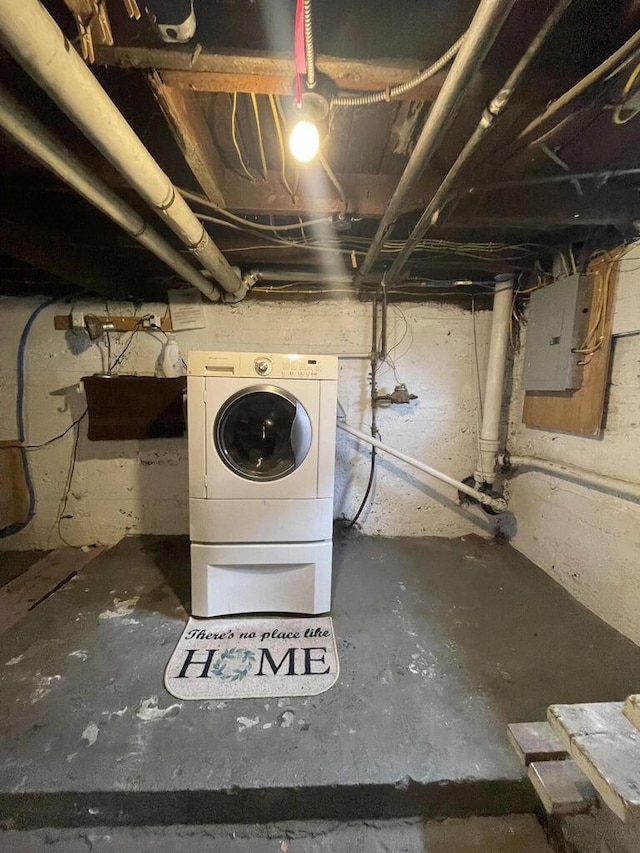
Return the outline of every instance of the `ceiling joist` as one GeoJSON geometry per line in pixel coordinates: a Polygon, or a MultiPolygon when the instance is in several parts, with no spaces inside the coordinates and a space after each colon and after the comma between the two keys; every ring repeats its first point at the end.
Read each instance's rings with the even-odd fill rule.
{"type": "MultiPolygon", "coordinates": [[[[232,53],[180,48],[158,48],[96,45],[96,63],[136,69],[155,69],[160,71],[165,84],[195,91],[210,92],[238,92],[281,95],[293,94],[295,70],[293,56],[254,52],[232,53]]],[[[428,64],[412,60],[379,58],[360,60],[319,55],[316,59],[317,72],[330,78],[338,89],[348,91],[381,91],[411,79],[428,64]]],[[[434,101],[446,76],[443,71],[402,96],[399,100],[434,101]]]]}
{"type": "Polygon", "coordinates": [[[222,207],[226,203],[221,188],[224,177],[224,168],[202,108],[193,94],[174,86],[165,85],[156,72],[149,75],[149,83],[173,133],[187,163],[204,192],[212,202],[222,207]]]}

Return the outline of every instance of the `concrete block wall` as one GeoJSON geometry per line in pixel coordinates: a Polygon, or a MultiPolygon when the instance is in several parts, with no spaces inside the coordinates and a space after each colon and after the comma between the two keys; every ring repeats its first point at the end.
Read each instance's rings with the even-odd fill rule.
{"type": "MultiPolygon", "coordinates": [[[[383,440],[459,478],[473,472],[476,453],[476,400],[472,314],[456,306],[405,304],[390,308],[390,344],[397,375],[420,398],[411,405],[380,411],[379,425],[383,440]]],[[[188,525],[187,439],[89,443],[84,422],[81,427],[76,468],[61,528],[65,539],[74,544],[111,543],[128,533],[187,533],[188,525]]],[[[366,353],[370,347],[370,306],[342,300],[307,303],[245,302],[232,306],[205,306],[207,329],[176,333],[184,358],[191,349],[366,353]]],[[[77,385],[83,376],[104,370],[105,349],[82,336],[53,330],[53,314],[69,312],[69,307],[59,304],[46,309],[35,322],[28,345],[26,406],[28,443],[39,443],[64,430],[85,408],[85,400],[77,385]]],[[[374,503],[361,518],[364,532],[373,534],[458,536],[473,532],[491,535],[492,523],[480,510],[461,509],[452,490],[389,458],[380,456],[374,503]]],[[[53,547],[60,543],[56,523],[73,447],[73,433],[53,445],[30,453],[37,498],[37,515],[22,533],[0,540],[0,549],[53,547]]],[[[15,361],[19,335],[38,299],[0,298],[0,438],[15,438],[15,361]]],[[[369,472],[369,452],[343,433],[338,433],[335,517],[351,517],[363,496],[369,472]]],[[[368,362],[344,359],[340,368],[339,395],[353,424],[368,431],[368,362]]],[[[122,372],[152,374],[162,343],[161,336],[139,332],[121,363],[122,372]]],[[[482,373],[490,326],[490,311],[476,313],[477,343],[482,373]]],[[[392,391],[397,381],[391,366],[380,371],[380,391],[392,391]]],[[[104,315],[105,302],[83,302],[74,307],[104,315]]],[[[133,314],[133,305],[110,302],[107,309],[114,314],[133,314]]],[[[166,305],[145,304],[137,307],[136,314],[164,313],[166,305]]],[[[112,334],[113,360],[129,338],[112,334]]]]}
{"type": "MultiPolygon", "coordinates": [[[[512,540],[514,546],[552,576],[583,604],[637,644],[640,639],[640,504],[621,499],[545,473],[529,471],[513,478],[509,485],[510,508],[515,517],[516,532],[512,540]]],[[[615,328],[630,336],[614,338],[610,388],[607,401],[605,427],[601,437],[590,438],[525,427],[521,421],[524,393],[520,386],[523,359],[521,352],[514,369],[514,390],[510,413],[509,448],[515,454],[538,456],[626,480],[640,482],[640,338],[630,318],[640,319],[640,278],[638,271],[638,253],[636,249],[623,264],[618,287],[619,307],[615,328]]]]}

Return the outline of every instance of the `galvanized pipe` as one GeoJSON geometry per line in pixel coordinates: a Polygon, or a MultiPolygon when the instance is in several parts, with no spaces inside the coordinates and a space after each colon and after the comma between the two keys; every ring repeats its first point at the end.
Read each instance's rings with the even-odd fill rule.
{"type": "Polygon", "coordinates": [[[556,476],[579,481],[594,488],[617,494],[625,499],[640,500],[640,484],[604,475],[591,471],[536,457],[505,454],[499,460],[506,475],[521,473],[512,469],[524,468],[535,469],[556,476]]]}
{"type": "Polygon", "coordinates": [[[495,497],[476,490],[472,487],[441,472],[434,468],[423,463],[363,432],[341,421],[337,421],[338,428],[353,436],[359,440],[376,448],[443,482],[470,497],[475,501],[499,513],[504,512],[507,508],[506,500],[501,497],[495,497]]]}
{"type": "Polygon", "coordinates": [[[527,49],[518,62],[504,85],[497,93],[486,108],[478,125],[430,201],[401,250],[396,256],[387,273],[387,280],[394,283],[399,279],[406,264],[429,228],[437,223],[440,212],[440,207],[458,177],[473,155],[484,138],[496,124],[541,48],[573,0],[560,0],[553,11],[546,19],[527,49]]]}
{"type": "Polygon", "coordinates": [[[384,243],[399,217],[404,211],[408,195],[437,150],[444,135],[456,115],[464,94],[494,41],[516,0],[481,0],[463,43],[436,99],[431,108],[415,147],[387,208],[380,222],[368,252],[356,276],[357,284],[370,273],[382,249],[384,243]]]}
{"type": "Polygon", "coordinates": [[[233,300],[241,299],[246,295],[247,287],[229,264],[165,173],[157,163],[55,22],[38,0],[0,0],[0,42],[29,75],[38,83],[133,187],[154,209],[233,300]]]}
{"type": "Polygon", "coordinates": [[[197,270],[135,211],[121,199],[94,174],[22,104],[0,86],[0,126],[12,139],[57,176],[165,263],[183,279],[196,287],[212,301],[219,299],[219,290],[197,270]]]}

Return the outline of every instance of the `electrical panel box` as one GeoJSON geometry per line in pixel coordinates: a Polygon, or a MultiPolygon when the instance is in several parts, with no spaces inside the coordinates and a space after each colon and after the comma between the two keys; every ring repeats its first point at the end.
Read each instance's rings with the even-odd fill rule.
{"type": "Polygon", "coordinates": [[[588,329],[594,276],[577,274],[560,278],[548,286],[533,292],[530,301],[527,329],[523,386],[526,391],[561,391],[574,390],[581,387],[583,355],[574,351],[584,342],[588,329]]]}

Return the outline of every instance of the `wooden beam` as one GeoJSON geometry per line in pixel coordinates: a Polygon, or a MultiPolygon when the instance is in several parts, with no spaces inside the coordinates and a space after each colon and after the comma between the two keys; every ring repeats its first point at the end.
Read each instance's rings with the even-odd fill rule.
{"type": "MultiPolygon", "coordinates": [[[[112,331],[119,332],[143,332],[148,331],[149,327],[142,325],[140,317],[131,316],[113,315],[106,316],[98,315],[97,318],[103,325],[109,324],[113,325],[112,331]]],[[[59,331],[64,330],[69,330],[73,329],[72,314],[54,315],[54,329],[59,331]]],[[[161,318],[160,326],[163,331],[168,332],[172,330],[171,318],[168,316],[161,318]]]]}
{"type": "MultiPolygon", "coordinates": [[[[101,64],[131,68],[160,70],[166,84],[196,91],[219,92],[253,92],[259,94],[292,94],[295,69],[292,55],[270,54],[263,52],[210,52],[197,49],[132,47],[126,46],[96,46],[96,61],[101,64]]],[[[349,91],[379,91],[411,79],[429,63],[414,60],[382,58],[359,60],[319,55],[316,60],[317,72],[330,78],[338,89],[349,91]]],[[[445,76],[444,71],[404,95],[399,99],[431,101],[437,96],[445,76]]]]}
{"type": "Polygon", "coordinates": [[[149,83],[182,152],[189,167],[208,198],[217,205],[224,206],[225,202],[221,187],[221,182],[223,175],[223,166],[202,108],[194,94],[174,86],[166,85],[160,75],[155,72],[149,75],[149,83]]]}

